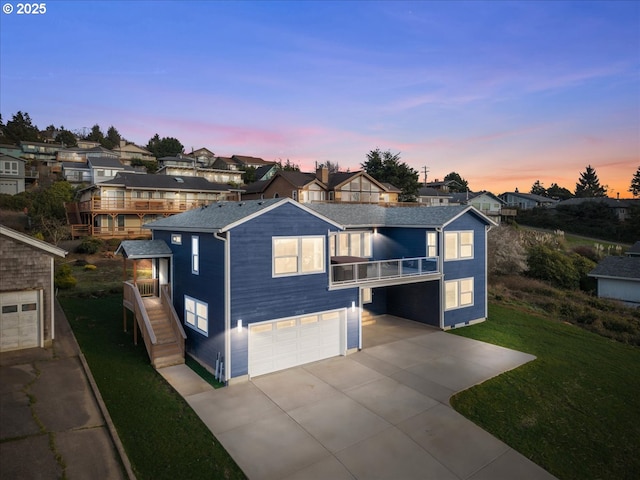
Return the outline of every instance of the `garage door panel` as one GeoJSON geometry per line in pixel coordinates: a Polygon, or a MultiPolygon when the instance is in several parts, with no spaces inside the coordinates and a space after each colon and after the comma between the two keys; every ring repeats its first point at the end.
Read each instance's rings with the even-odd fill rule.
{"type": "Polygon", "coordinates": [[[341,350],[345,312],[337,311],[306,315],[298,317],[276,320],[267,324],[261,324],[249,327],[249,376],[255,376],[280,370],[342,354],[341,350]],[[268,329],[271,324],[273,333],[268,337],[261,332],[268,329]],[[266,348],[265,342],[271,342],[272,350],[266,348]]]}
{"type": "Polygon", "coordinates": [[[8,351],[26,348],[37,347],[39,344],[39,334],[40,310],[38,304],[40,293],[37,289],[32,291],[12,292],[5,292],[0,295],[0,351],[8,351]]]}

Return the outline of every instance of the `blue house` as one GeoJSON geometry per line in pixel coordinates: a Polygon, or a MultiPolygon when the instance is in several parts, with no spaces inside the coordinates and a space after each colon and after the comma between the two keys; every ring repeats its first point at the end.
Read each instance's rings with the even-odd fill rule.
{"type": "MultiPolygon", "coordinates": [[[[334,356],[347,354],[362,348],[362,312],[394,315],[444,329],[458,327],[485,320],[487,316],[486,269],[486,232],[494,223],[471,206],[415,207],[385,207],[376,205],[302,204],[288,198],[235,202],[221,202],[156,221],[146,226],[152,230],[154,249],[160,241],[168,245],[152,275],[168,285],[177,319],[186,333],[186,352],[228,381],[251,377],[334,356]]],[[[124,255],[135,250],[140,259],[140,243],[126,240],[119,249],[124,255]]]]}

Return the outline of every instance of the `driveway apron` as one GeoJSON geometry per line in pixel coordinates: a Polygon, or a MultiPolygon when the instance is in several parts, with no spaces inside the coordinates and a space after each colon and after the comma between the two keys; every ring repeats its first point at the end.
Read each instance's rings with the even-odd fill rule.
{"type": "Polygon", "coordinates": [[[405,479],[472,480],[506,478],[531,479],[554,479],[552,475],[453,410],[449,404],[450,395],[535,359],[532,355],[468,339],[407,322],[382,318],[377,330],[371,329],[370,345],[353,355],[333,358],[258,377],[249,381],[214,390],[185,365],[164,368],[160,372],[186,400],[251,480],[300,479],[405,479]]]}

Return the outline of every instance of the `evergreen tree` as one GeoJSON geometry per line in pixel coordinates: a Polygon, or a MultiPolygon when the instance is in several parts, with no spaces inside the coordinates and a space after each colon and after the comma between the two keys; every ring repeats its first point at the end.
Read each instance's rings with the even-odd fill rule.
{"type": "Polygon", "coordinates": [[[114,126],[110,126],[108,130],[107,129],[107,134],[102,143],[105,148],[112,149],[119,146],[121,140],[121,136],[118,131],[114,126]]]}
{"type": "Polygon", "coordinates": [[[561,200],[565,200],[573,197],[574,196],[567,188],[561,187],[556,183],[552,183],[550,187],[547,190],[547,196],[554,199],[561,200]]]}
{"type": "Polygon", "coordinates": [[[13,143],[17,145],[22,141],[34,141],[36,142],[41,141],[41,136],[38,128],[34,125],[33,125],[29,114],[19,111],[13,115],[12,120],[8,121],[4,129],[4,135],[13,143]]]}
{"type": "Polygon", "coordinates": [[[418,172],[405,163],[400,161],[399,153],[395,154],[388,150],[384,152],[377,148],[367,153],[367,161],[361,165],[365,172],[380,182],[389,183],[402,190],[399,196],[399,201],[404,202],[415,202],[417,198],[417,194],[419,189],[418,172]]]}
{"type": "Polygon", "coordinates": [[[532,186],[530,192],[532,194],[540,195],[543,196],[547,196],[547,191],[542,185],[540,181],[541,180],[536,180],[532,186]]]}
{"type": "Polygon", "coordinates": [[[300,172],[300,167],[299,165],[292,162],[288,159],[283,163],[281,159],[276,162],[276,165],[278,170],[300,172]]]}
{"type": "Polygon", "coordinates": [[[164,137],[161,139],[157,133],[149,141],[146,147],[156,158],[161,158],[169,156],[173,157],[178,155],[184,153],[184,147],[177,138],[169,137],[164,137]]]}
{"type": "Polygon", "coordinates": [[[89,133],[85,138],[85,140],[101,143],[99,144],[103,145],[105,138],[103,133],[99,125],[95,124],[91,129],[89,133]]]}
{"type": "Polygon", "coordinates": [[[456,192],[463,193],[469,191],[468,181],[462,178],[457,172],[452,172],[444,177],[444,181],[452,181],[457,183],[449,185],[449,192],[456,192]]]}
{"type": "Polygon", "coordinates": [[[65,148],[76,147],[77,145],[77,140],[75,135],[71,132],[61,127],[58,133],[55,138],[55,142],[59,144],[64,144],[65,148]]]}
{"type": "Polygon", "coordinates": [[[582,173],[577,184],[576,183],[575,196],[582,198],[589,197],[587,198],[596,197],[606,197],[606,187],[601,186],[597,175],[595,169],[588,165],[586,168],[585,172],[582,173]]]}
{"type": "Polygon", "coordinates": [[[640,196],[640,168],[639,166],[633,177],[628,191],[631,192],[634,197],[636,197],[640,196]]]}

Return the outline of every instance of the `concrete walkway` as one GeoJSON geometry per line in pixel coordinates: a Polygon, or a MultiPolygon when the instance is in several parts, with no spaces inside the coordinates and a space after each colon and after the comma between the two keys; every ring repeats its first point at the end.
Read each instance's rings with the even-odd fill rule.
{"type": "Polygon", "coordinates": [[[101,408],[102,401],[86,364],[64,314],[57,304],[56,309],[56,338],[51,348],[34,348],[0,354],[0,479],[50,479],[54,478],[81,479],[112,479],[135,478],[129,467],[126,471],[122,464],[129,466],[125,455],[122,459],[116,446],[119,442],[114,429],[112,434],[108,412],[101,408]]]}
{"type": "Polygon", "coordinates": [[[215,390],[184,364],[159,371],[186,400],[251,480],[289,479],[311,480],[316,479],[472,479],[554,479],[550,474],[454,411],[448,404],[452,394],[535,359],[531,355],[452,335],[411,322],[385,317],[364,332],[365,348],[356,354],[334,358],[258,377],[250,381],[215,390]]]}

